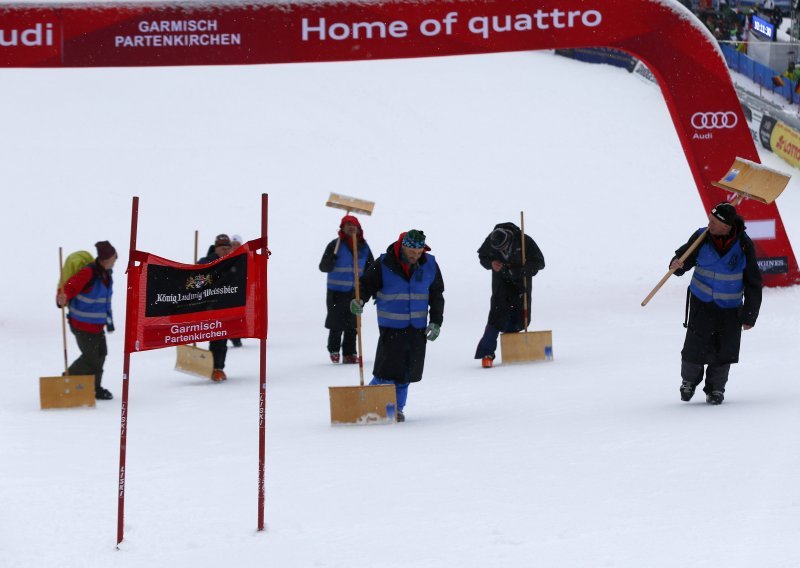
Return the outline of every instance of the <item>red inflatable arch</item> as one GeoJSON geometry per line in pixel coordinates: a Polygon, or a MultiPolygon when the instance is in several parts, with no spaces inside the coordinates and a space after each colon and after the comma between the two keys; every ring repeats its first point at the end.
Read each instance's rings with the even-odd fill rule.
{"type": "MultiPolygon", "coordinates": [[[[391,1],[335,1],[331,2],[209,3],[21,5],[0,6],[0,67],[92,67],[254,64],[366,60],[602,46],[622,50],[644,61],[659,81],[705,209],[728,197],[710,183],[721,178],[737,156],[756,162],[760,160],[716,41],[693,16],[675,0],[536,0],[391,1]]],[[[797,263],[776,206],[746,201],[739,207],[755,238],[759,261],[768,287],[800,282],[797,263]]]]}

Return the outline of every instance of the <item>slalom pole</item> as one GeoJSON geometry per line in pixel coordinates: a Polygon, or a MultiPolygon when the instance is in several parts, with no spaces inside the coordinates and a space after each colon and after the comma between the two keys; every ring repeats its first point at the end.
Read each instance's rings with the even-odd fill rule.
{"type": "MultiPolygon", "coordinates": [[[[268,322],[268,312],[267,291],[265,285],[263,315],[266,323],[264,337],[260,338],[259,419],[259,451],[258,474],[258,512],[257,531],[264,531],[265,490],[265,411],[267,347],[266,342],[266,330],[268,322]]],[[[264,281],[266,285],[269,250],[268,252],[268,194],[264,193],[262,197],[261,236],[263,241],[262,250],[265,260],[265,268],[264,281]]]]}
{"type": "MultiPolygon", "coordinates": [[[[123,377],[121,411],[119,474],[118,497],[117,540],[117,549],[124,538],[124,515],[125,493],[126,458],[127,426],[127,415],[129,391],[130,354],[128,350],[128,331],[131,324],[130,319],[126,314],[124,359],[123,357],[123,377]]],[[[134,253],[136,249],[136,241],[138,225],[138,208],[139,198],[135,195],[132,199],[131,230],[127,272],[130,280],[130,269],[134,267],[134,253]]],[[[127,306],[132,305],[132,287],[128,285],[127,306]]]]}

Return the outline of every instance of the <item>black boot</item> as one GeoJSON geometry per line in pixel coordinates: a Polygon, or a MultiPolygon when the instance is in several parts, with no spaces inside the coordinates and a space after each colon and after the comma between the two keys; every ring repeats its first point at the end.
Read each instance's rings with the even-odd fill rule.
{"type": "Polygon", "coordinates": [[[111,392],[104,388],[100,386],[98,386],[95,391],[95,396],[96,400],[112,400],[113,396],[111,392]]]}
{"type": "Polygon", "coordinates": [[[713,391],[707,395],[706,402],[712,405],[719,405],[723,403],[724,397],[724,393],[720,391],[713,391]]]}
{"type": "Polygon", "coordinates": [[[696,386],[688,381],[684,380],[680,388],[680,395],[682,401],[690,401],[694,395],[696,386]]]}

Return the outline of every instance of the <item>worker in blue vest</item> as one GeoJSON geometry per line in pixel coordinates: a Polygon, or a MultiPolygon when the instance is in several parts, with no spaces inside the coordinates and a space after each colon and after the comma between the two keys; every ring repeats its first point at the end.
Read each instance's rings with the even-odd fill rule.
{"type": "Polygon", "coordinates": [[[81,354],[69,367],[67,373],[71,375],[95,375],[95,399],[100,400],[109,400],[113,398],[112,393],[102,386],[103,368],[108,352],[105,331],[114,332],[114,327],[112,311],[113,267],[117,259],[117,252],[109,241],[100,241],[95,244],[97,251],[96,260],[80,270],[67,280],[57,294],[56,301],[59,307],[69,306],[68,320],[81,354]]]}
{"type": "Polygon", "coordinates": [[[406,403],[409,384],[422,380],[427,341],[433,341],[440,335],[440,327],[443,321],[444,299],[444,285],[441,273],[435,258],[426,251],[432,250],[426,245],[424,232],[417,230],[411,230],[401,234],[396,242],[392,243],[374,264],[367,269],[361,280],[361,301],[351,300],[351,311],[355,314],[362,314],[364,302],[374,297],[376,301],[379,335],[371,385],[395,384],[397,397],[397,421],[405,421],[404,408],[406,403]]]}
{"type": "Polygon", "coordinates": [[[338,236],[327,245],[318,268],[327,274],[327,293],[326,297],[327,311],[325,327],[329,330],[327,348],[331,362],[340,363],[340,349],[342,363],[353,364],[358,362],[356,343],[357,337],[356,320],[349,308],[351,300],[355,298],[354,259],[352,244],[354,234],[357,241],[357,255],[359,278],[374,261],[374,257],[365,239],[361,225],[355,216],[345,215],[340,222],[338,236]]]}
{"type": "Polygon", "coordinates": [[[694,272],[687,294],[687,317],[684,325],[687,329],[682,355],[680,396],[683,401],[690,401],[697,386],[705,379],[706,402],[713,405],[722,404],[731,364],[738,362],[742,330],[749,330],[755,325],[762,299],[762,278],[757,264],[753,242],[746,234],[744,222],[738,215],[734,206],[728,203],[721,203],[712,209],[709,215],[708,234],[704,242],[683,263],[679,259],[704,230],[699,228],[688,242],[676,251],[670,266],[679,277],[694,266],[694,272]]]}

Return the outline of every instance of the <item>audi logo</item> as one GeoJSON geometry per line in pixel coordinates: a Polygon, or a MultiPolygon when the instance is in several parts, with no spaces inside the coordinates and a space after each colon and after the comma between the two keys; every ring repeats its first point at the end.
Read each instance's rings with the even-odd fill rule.
{"type": "Polygon", "coordinates": [[[691,123],[694,128],[699,130],[708,129],[727,129],[734,128],[738,122],[738,117],[734,112],[730,111],[724,112],[698,112],[691,116],[691,123]]]}

